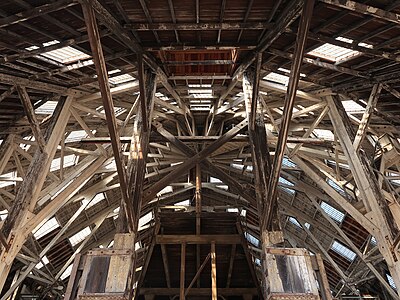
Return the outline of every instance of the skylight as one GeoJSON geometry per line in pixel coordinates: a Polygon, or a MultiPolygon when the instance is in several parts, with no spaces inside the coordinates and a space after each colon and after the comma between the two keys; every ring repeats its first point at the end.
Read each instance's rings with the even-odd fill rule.
{"type": "Polygon", "coordinates": [[[331,179],[329,178],[327,178],[327,183],[339,193],[343,196],[346,196],[346,193],[345,193],[344,189],[331,179]]]}
{"type": "Polygon", "coordinates": [[[203,88],[201,87],[206,88],[211,88],[212,85],[210,84],[188,84],[188,87],[191,88],[203,88]]]}
{"type": "Polygon", "coordinates": [[[7,210],[3,210],[1,211],[0,212],[0,221],[5,220],[8,215],[8,211],[7,210]]]}
{"type": "MultiPolygon", "coordinates": [[[[328,43],[326,43],[321,46],[307,53],[307,54],[318,57],[326,59],[337,63],[358,56],[360,52],[339,46],[328,43]]],[[[354,40],[342,37],[337,37],[336,40],[347,43],[351,44],[354,40]]],[[[358,46],[367,48],[371,48],[374,46],[364,43],[359,43],[358,46]]]]}
{"type": "Polygon", "coordinates": [[[365,108],[364,108],[360,105],[354,101],[352,100],[344,100],[346,101],[342,101],[343,106],[346,112],[349,113],[363,113],[365,110],[365,108]]]}
{"type": "MultiPolygon", "coordinates": [[[[74,166],[77,162],[79,158],[79,156],[74,155],[76,154],[70,154],[72,155],[68,155],[64,156],[63,167],[64,168],[71,167],[69,166],[74,166]]],[[[61,167],[61,158],[57,158],[53,159],[51,164],[50,169],[51,172],[59,170],[61,167]]]]}
{"type": "MultiPolygon", "coordinates": [[[[42,54],[36,56],[40,58],[42,56],[63,64],[67,64],[81,60],[90,58],[90,56],[81,51],[69,46],[65,47],[62,47],[62,48],[42,53],[42,54]]],[[[54,40],[49,42],[43,43],[44,47],[52,45],[57,44],[60,42],[56,40],[54,40]]],[[[30,51],[35,50],[40,48],[36,46],[32,46],[24,49],[30,51]]]]}
{"type": "Polygon", "coordinates": [[[284,157],[282,162],[283,166],[285,166],[289,168],[296,168],[297,166],[296,164],[286,157],[284,157]]]}
{"type": "Polygon", "coordinates": [[[256,247],[259,247],[260,243],[260,241],[255,237],[249,233],[245,232],[245,236],[248,241],[253,245],[256,247]]]}
{"type": "Polygon", "coordinates": [[[321,207],[325,212],[327,214],[334,220],[340,223],[343,221],[345,214],[333,207],[325,202],[321,202],[321,207]]]}
{"type": "Polygon", "coordinates": [[[38,239],[46,235],[52,231],[60,227],[60,225],[57,220],[54,217],[50,219],[40,227],[38,228],[33,230],[33,234],[36,239],[38,239]]]}
{"type": "Polygon", "coordinates": [[[164,195],[162,194],[172,193],[173,191],[173,190],[172,186],[166,186],[166,187],[162,189],[162,190],[157,193],[157,195],[158,197],[164,195]]]}
{"type": "Polygon", "coordinates": [[[45,256],[44,255],[42,259],[36,266],[36,268],[39,269],[43,268],[43,267],[49,263],[49,261],[47,257],[45,256]]]}
{"type": "Polygon", "coordinates": [[[280,185],[285,185],[285,186],[281,186],[282,189],[291,194],[293,194],[296,192],[292,189],[287,187],[286,186],[294,186],[294,184],[286,179],[282,177],[279,177],[279,181],[280,185]]]}
{"type": "Polygon", "coordinates": [[[85,205],[89,202],[85,209],[88,209],[98,203],[105,199],[104,193],[99,193],[95,195],[90,202],[86,199],[82,200],[82,204],[85,205]]]}
{"type": "Polygon", "coordinates": [[[389,285],[394,289],[397,290],[396,286],[393,279],[391,275],[387,274],[386,275],[389,285]]]}
{"type": "Polygon", "coordinates": [[[153,214],[154,213],[150,212],[140,218],[139,221],[138,227],[140,228],[144,226],[152,220],[154,219],[153,214]]]}
{"type": "Polygon", "coordinates": [[[58,103],[57,101],[47,101],[39,107],[35,109],[35,113],[38,114],[40,114],[49,115],[53,113],[58,103]]]}
{"type": "MultiPolygon", "coordinates": [[[[115,85],[124,83],[126,82],[135,80],[136,79],[132,76],[128,74],[122,74],[114,77],[110,77],[109,80],[110,83],[115,85]]],[[[108,74],[111,75],[122,71],[118,69],[114,69],[116,70],[109,71],[108,74]]]]}
{"type": "Polygon", "coordinates": [[[86,227],[80,231],[71,237],[70,236],[69,240],[72,246],[74,246],[76,245],[85,239],[91,232],[90,228],[88,227],[86,227]]]}
{"type": "MultiPolygon", "coordinates": [[[[299,223],[297,219],[293,217],[289,217],[288,220],[293,224],[300,228],[302,228],[301,224],[299,223]]],[[[308,223],[306,223],[304,224],[307,229],[309,229],[311,225],[308,223]]]]}
{"type": "Polygon", "coordinates": [[[60,277],[61,280],[63,280],[70,276],[72,269],[73,265],[71,263],[71,265],[66,268],[66,269],[60,277]]]}
{"type": "Polygon", "coordinates": [[[78,142],[82,140],[82,138],[86,138],[88,136],[85,130],[75,130],[77,131],[72,131],[67,137],[65,140],[65,143],[76,142],[78,142]]]}
{"type": "Polygon", "coordinates": [[[356,255],[354,252],[344,245],[336,241],[334,241],[331,247],[332,250],[341,255],[350,261],[354,261],[355,257],[356,259],[356,255]]]}
{"type": "Polygon", "coordinates": [[[271,72],[266,76],[262,79],[267,80],[273,82],[275,82],[287,86],[287,85],[289,81],[289,77],[285,75],[283,75],[273,72],[271,72]]]}
{"type": "Polygon", "coordinates": [[[334,140],[334,135],[332,131],[324,129],[314,129],[313,133],[319,138],[332,141],[334,140]]]}
{"type": "MultiPolygon", "coordinates": [[[[8,186],[15,185],[15,181],[7,180],[1,180],[0,178],[0,188],[6,187],[8,186]]],[[[17,175],[16,171],[12,171],[14,172],[5,173],[7,174],[3,174],[0,176],[5,178],[7,177],[11,178],[15,178],[17,175]]]]}
{"type": "Polygon", "coordinates": [[[174,204],[174,206],[188,206],[190,205],[190,201],[188,198],[187,200],[181,201],[174,204]]]}

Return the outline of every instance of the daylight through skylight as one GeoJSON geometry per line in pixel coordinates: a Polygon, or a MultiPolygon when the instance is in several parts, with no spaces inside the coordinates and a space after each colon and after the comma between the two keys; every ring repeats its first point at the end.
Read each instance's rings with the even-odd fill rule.
{"type": "MultiPolygon", "coordinates": [[[[321,46],[307,53],[312,56],[323,58],[334,62],[338,62],[352,58],[358,56],[360,52],[339,46],[328,43],[326,43],[321,46]]],[[[353,40],[342,37],[337,37],[336,40],[347,43],[352,44],[353,40]]],[[[357,44],[362,47],[368,48],[372,48],[372,45],[361,43],[357,44]]]]}
{"type": "MultiPolygon", "coordinates": [[[[90,58],[90,56],[81,51],[69,46],[65,47],[62,47],[62,48],[42,53],[36,57],[40,57],[39,58],[42,56],[53,60],[60,63],[67,64],[81,60],[90,58]]],[[[60,43],[58,42],[60,41],[54,40],[43,44],[44,47],[60,43]]],[[[30,51],[38,49],[40,47],[34,46],[30,46],[32,47],[27,47],[26,50],[30,51]]]]}

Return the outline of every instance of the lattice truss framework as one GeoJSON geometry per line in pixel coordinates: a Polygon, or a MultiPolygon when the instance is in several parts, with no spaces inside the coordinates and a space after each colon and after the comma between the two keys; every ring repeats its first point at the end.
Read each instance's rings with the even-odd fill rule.
{"type": "Polygon", "coordinates": [[[132,230],[137,230],[138,275],[144,262],[158,211],[164,207],[188,210],[195,200],[194,166],[201,165],[202,206],[241,215],[255,269],[261,277],[260,234],[265,228],[264,219],[276,199],[267,192],[277,186],[280,221],[288,244],[323,254],[333,294],[360,291],[399,298],[395,285],[400,286],[399,243],[400,140],[399,129],[399,1],[368,1],[368,6],[362,2],[326,0],[316,1],[312,14],[305,17],[310,23],[304,43],[300,44],[302,1],[227,1],[207,3],[197,0],[189,8],[185,1],[72,1],[5,1],[0,6],[0,90],[0,220],[1,234],[0,287],[7,286],[5,299],[24,283],[36,294],[62,295],[74,257],[95,247],[111,247],[119,217],[124,216],[132,230]],[[264,138],[250,133],[257,126],[264,138]],[[279,150],[284,159],[280,162],[274,160],[279,150]],[[294,106],[285,107],[292,97],[294,106]],[[286,127],[288,137],[282,137],[286,127]]]}

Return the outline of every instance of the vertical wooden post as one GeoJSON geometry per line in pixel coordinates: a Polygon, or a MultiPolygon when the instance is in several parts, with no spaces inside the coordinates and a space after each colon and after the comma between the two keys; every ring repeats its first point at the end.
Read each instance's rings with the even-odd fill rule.
{"type": "Polygon", "coordinates": [[[217,292],[217,282],[216,259],[216,251],[215,242],[212,242],[211,245],[211,272],[212,290],[212,300],[216,300],[218,299],[217,292]]]}
{"type": "Polygon", "coordinates": [[[196,234],[199,235],[201,230],[201,219],[200,221],[201,213],[201,187],[202,183],[201,174],[201,169],[200,164],[197,164],[196,167],[196,177],[195,175],[196,185],[195,197],[196,205],[196,234]]]}
{"type": "Polygon", "coordinates": [[[187,244],[183,243],[181,245],[181,260],[180,279],[180,295],[179,299],[181,300],[184,300],[185,298],[185,265],[186,249],[186,245],[187,244]]]}

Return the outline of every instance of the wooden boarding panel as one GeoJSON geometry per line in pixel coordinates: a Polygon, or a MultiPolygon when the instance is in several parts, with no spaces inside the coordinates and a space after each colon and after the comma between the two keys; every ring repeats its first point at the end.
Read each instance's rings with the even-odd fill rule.
{"type": "Polygon", "coordinates": [[[266,288],[268,296],[278,297],[278,295],[284,297],[296,297],[296,300],[300,295],[307,296],[315,296],[319,299],[318,290],[316,283],[316,276],[313,269],[310,255],[303,249],[279,248],[266,248],[265,269],[268,272],[266,280],[266,288]]]}
{"type": "MultiPolygon", "coordinates": [[[[126,287],[132,262],[132,254],[126,255],[113,255],[110,259],[109,272],[107,277],[107,281],[105,289],[105,293],[112,293],[125,292],[126,287]]],[[[116,234],[114,240],[114,247],[113,247],[115,251],[126,250],[133,250],[130,252],[134,254],[134,234],[116,234]]]]}

